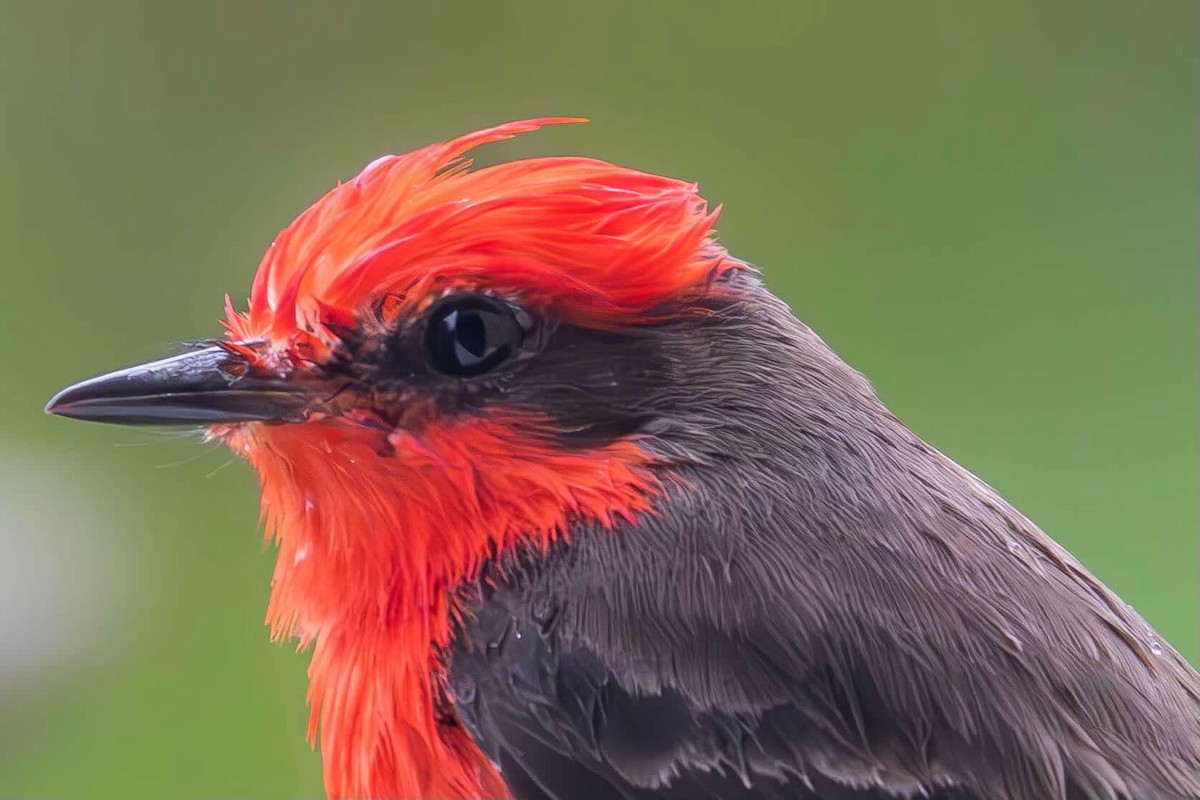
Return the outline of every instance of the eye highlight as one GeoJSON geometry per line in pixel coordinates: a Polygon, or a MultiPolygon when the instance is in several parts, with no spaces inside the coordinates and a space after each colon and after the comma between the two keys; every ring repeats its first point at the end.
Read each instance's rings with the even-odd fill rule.
{"type": "Polygon", "coordinates": [[[449,298],[434,308],[429,318],[424,339],[426,356],[431,367],[442,374],[455,377],[471,377],[484,374],[505,363],[520,351],[527,332],[518,316],[518,310],[499,299],[482,295],[449,298]]]}

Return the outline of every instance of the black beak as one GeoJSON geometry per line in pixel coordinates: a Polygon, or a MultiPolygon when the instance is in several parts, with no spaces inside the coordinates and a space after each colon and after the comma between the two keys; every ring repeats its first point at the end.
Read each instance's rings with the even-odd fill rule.
{"type": "Polygon", "coordinates": [[[47,413],[84,420],[132,425],[197,425],[257,421],[298,421],[315,398],[311,386],[303,387],[276,376],[256,375],[244,357],[219,346],[211,346],[165,359],[117,371],[81,382],[62,390],[50,400],[45,409],[47,413]]]}

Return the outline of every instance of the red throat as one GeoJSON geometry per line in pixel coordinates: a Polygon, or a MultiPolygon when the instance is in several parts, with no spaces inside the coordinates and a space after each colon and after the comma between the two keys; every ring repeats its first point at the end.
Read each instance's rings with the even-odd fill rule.
{"type": "Polygon", "coordinates": [[[230,445],[251,460],[260,477],[264,520],[279,549],[267,619],[278,639],[295,635],[315,649],[309,671],[310,737],[319,729],[327,792],[333,797],[506,797],[502,781],[462,728],[438,711],[445,667],[439,655],[452,634],[454,587],[475,578],[486,556],[522,540],[542,549],[565,533],[569,520],[588,519],[607,523],[646,510],[659,485],[646,469],[650,457],[632,442],[620,442],[592,451],[566,451],[531,434],[520,421],[470,420],[426,427],[417,438],[408,433],[393,433],[394,455],[381,456],[363,431],[333,422],[294,426],[248,426],[224,432],[230,445]]]}

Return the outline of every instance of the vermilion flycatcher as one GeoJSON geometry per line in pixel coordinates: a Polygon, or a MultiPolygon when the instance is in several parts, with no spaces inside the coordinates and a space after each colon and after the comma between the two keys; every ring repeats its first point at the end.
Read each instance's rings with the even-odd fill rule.
{"type": "Polygon", "coordinates": [[[47,409],[59,415],[109,422],[200,425],[252,463],[261,481],[263,517],[279,548],[268,614],[275,635],[312,644],[310,736],[319,730],[328,792],[335,797],[702,798],[977,798],[1023,800],[1200,798],[1200,682],[1195,671],[1118,597],[987,485],[918,438],[881,404],[870,387],[713,238],[714,217],[693,185],[586,158],[538,158],[469,171],[464,152],[558,119],[502,125],[404,155],[381,158],[319,200],[276,238],[258,269],[246,314],[227,308],[227,339],[164,360],[83,382],[60,393],[47,409]]]}

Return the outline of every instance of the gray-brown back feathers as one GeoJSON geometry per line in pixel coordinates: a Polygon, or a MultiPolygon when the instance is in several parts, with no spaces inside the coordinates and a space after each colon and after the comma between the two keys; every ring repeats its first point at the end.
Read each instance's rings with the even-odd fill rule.
{"type": "Polygon", "coordinates": [[[1195,671],[1129,607],[988,486],[919,439],[880,405],[869,385],[751,278],[738,278],[740,299],[642,331],[614,334],[562,333],[565,351],[516,377],[500,402],[537,406],[566,421],[581,440],[633,433],[664,459],[668,490],[653,513],[611,531],[581,525],[545,558],[522,554],[495,563],[452,652],[451,688],[459,713],[486,750],[525,788],[518,796],[755,797],[1138,798],[1200,798],[1200,682],[1195,671]]]}

